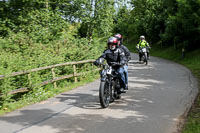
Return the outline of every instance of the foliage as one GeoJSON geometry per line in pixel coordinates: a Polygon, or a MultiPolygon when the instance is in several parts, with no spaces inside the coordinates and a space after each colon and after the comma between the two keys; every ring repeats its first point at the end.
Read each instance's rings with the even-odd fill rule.
{"type": "Polygon", "coordinates": [[[176,37],[177,38],[179,42],[184,42],[183,45],[184,43],[183,47],[185,47],[191,49],[199,48],[198,42],[200,41],[200,36],[199,38],[200,33],[199,29],[200,23],[200,9],[199,11],[200,2],[199,0],[195,1],[185,0],[179,0],[178,3],[178,11],[177,11],[175,16],[170,16],[166,24],[167,28],[166,29],[166,34],[170,34],[174,35],[168,38],[171,39],[174,37],[176,37]]]}
{"type": "MultiPolygon", "coordinates": [[[[93,41],[89,43],[89,41],[83,38],[84,39],[67,38],[66,37],[64,41],[57,40],[59,41],[54,41],[47,45],[48,44],[35,43],[30,46],[30,45],[27,46],[26,39],[23,39],[23,34],[18,35],[20,36],[21,42],[15,40],[20,40],[15,37],[14,39],[10,38],[6,40],[1,38],[1,42],[5,45],[0,49],[1,52],[0,57],[1,70],[0,75],[4,75],[13,72],[32,69],[32,68],[36,68],[46,66],[60,63],[73,61],[77,61],[89,59],[95,59],[103,51],[101,50],[105,46],[101,45],[98,45],[98,41],[93,41]]],[[[4,87],[1,87],[1,91],[4,88],[4,87]]],[[[5,89],[9,88],[5,86],[5,89]]],[[[16,82],[15,80],[12,82],[16,82]]],[[[8,86],[8,82],[6,82],[7,84],[8,86]]]]}
{"type": "MultiPolygon", "coordinates": [[[[34,40],[41,41],[48,43],[48,41],[54,40],[63,30],[67,30],[67,22],[74,23],[79,22],[81,26],[85,27],[85,36],[88,38],[99,36],[103,37],[109,35],[111,30],[112,30],[114,10],[114,0],[61,0],[57,1],[53,0],[44,0],[46,1],[41,0],[31,1],[20,0],[16,1],[1,1],[0,12],[0,36],[6,36],[9,31],[13,31],[18,32],[24,31],[32,36],[34,40]],[[40,36],[42,38],[36,38],[40,36]]],[[[83,33],[83,30],[79,31],[83,33]]]]}
{"type": "Polygon", "coordinates": [[[78,2],[82,2],[80,9],[79,20],[80,21],[82,21],[79,31],[80,36],[89,38],[96,37],[104,37],[110,35],[111,29],[112,31],[114,12],[115,12],[114,7],[114,0],[83,0],[78,2]]]}
{"type": "MultiPolygon", "coordinates": [[[[200,7],[200,0],[131,0],[132,10],[129,11],[128,17],[124,14],[122,17],[118,17],[119,19],[128,18],[123,24],[119,20],[117,24],[122,25],[120,28],[116,27],[116,31],[122,33],[126,36],[133,39],[134,42],[128,42],[127,47],[134,51],[136,46],[132,43],[137,44],[137,40],[140,35],[145,35],[147,39],[152,45],[159,44],[159,46],[153,46],[151,50],[152,54],[160,57],[169,59],[185,65],[186,66],[191,69],[198,79],[200,79],[200,73],[199,64],[200,58],[199,53],[200,44],[199,46],[200,36],[200,7]],[[182,56],[182,49],[185,49],[186,56],[183,60],[182,56]],[[125,26],[129,29],[124,29],[123,26],[125,26]],[[128,30],[128,33],[125,32],[128,30]]],[[[199,105],[200,101],[199,95],[194,105],[189,114],[186,124],[184,128],[183,133],[200,133],[200,122],[199,105]]]]}
{"type": "Polygon", "coordinates": [[[119,10],[117,14],[114,19],[115,21],[115,25],[113,30],[115,30],[112,32],[117,33],[119,33],[123,35],[126,35],[128,37],[131,32],[130,31],[128,27],[132,27],[131,26],[128,22],[127,24],[127,20],[128,20],[130,16],[130,12],[127,8],[126,6],[122,6],[119,10]]]}
{"type": "Polygon", "coordinates": [[[163,45],[175,45],[180,44],[179,47],[184,48],[188,50],[193,50],[199,48],[198,41],[199,43],[200,33],[199,29],[200,23],[200,9],[199,11],[200,1],[198,0],[193,1],[189,0],[131,0],[132,11],[131,9],[126,13],[122,14],[127,8],[121,8],[117,16],[117,23],[115,29],[115,31],[122,33],[126,36],[133,39],[137,38],[141,35],[145,35],[148,41],[152,43],[157,42],[161,40],[163,45]]]}
{"type": "MultiPolygon", "coordinates": [[[[115,9],[115,2],[120,0],[58,0],[60,1],[52,0],[35,0],[31,1],[27,0],[4,0],[0,2],[0,75],[8,75],[13,72],[30,70],[31,69],[52,65],[60,63],[90,59],[96,59],[103,51],[106,45],[105,40],[112,34],[113,24],[116,10],[115,9]]],[[[40,83],[47,80],[52,79],[51,70],[43,70],[38,72],[30,73],[31,79],[31,84],[27,75],[23,75],[2,79],[0,79],[0,109],[10,110],[14,109],[13,103],[17,103],[19,101],[36,102],[47,98],[52,95],[51,92],[52,84],[44,86],[37,85],[40,83]],[[31,89],[30,93],[9,95],[8,93],[18,88],[22,88],[27,87],[31,89]]],[[[68,66],[62,67],[55,68],[56,77],[72,74],[73,70],[73,66],[68,66]]],[[[77,66],[77,73],[93,69],[91,65],[87,64],[77,66]]],[[[57,82],[57,87],[63,87],[67,84],[75,80],[72,78],[67,80],[57,82]]],[[[87,76],[78,77],[78,81],[87,80],[87,76]]],[[[89,75],[94,77],[94,75],[90,74],[89,75]]]]}

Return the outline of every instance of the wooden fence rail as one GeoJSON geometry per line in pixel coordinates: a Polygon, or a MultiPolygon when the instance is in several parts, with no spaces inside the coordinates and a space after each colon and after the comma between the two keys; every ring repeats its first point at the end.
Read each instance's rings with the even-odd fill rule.
{"type": "MultiPolygon", "coordinates": [[[[53,79],[48,80],[41,83],[38,85],[45,85],[51,83],[53,83],[55,89],[57,87],[56,82],[57,81],[70,78],[74,77],[74,81],[77,82],[77,77],[82,75],[85,74],[90,73],[92,71],[96,71],[101,69],[98,68],[90,71],[79,73],[77,73],[76,66],[76,65],[80,64],[91,63],[92,63],[96,60],[82,60],[84,61],[71,62],[63,63],[49,66],[37,68],[25,71],[15,72],[8,75],[0,75],[0,80],[3,79],[16,76],[28,74],[28,77],[29,85],[32,86],[31,78],[31,74],[29,73],[40,71],[40,70],[51,69],[51,71],[53,79]],[[56,77],[56,75],[54,69],[54,68],[59,67],[66,66],[69,65],[73,65],[73,74],[62,76],[60,77],[56,77]]],[[[12,91],[7,94],[14,94],[16,93],[29,91],[29,88],[27,87],[23,88],[20,88],[12,91]]]]}

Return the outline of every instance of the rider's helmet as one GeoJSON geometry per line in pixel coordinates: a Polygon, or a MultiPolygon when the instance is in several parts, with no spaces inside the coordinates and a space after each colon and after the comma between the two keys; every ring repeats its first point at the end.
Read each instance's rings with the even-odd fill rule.
{"type": "Polygon", "coordinates": [[[115,37],[119,40],[117,41],[121,41],[120,42],[119,46],[122,42],[122,35],[118,33],[113,36],[115,37]]]}
{"type": "Polygon", "coordinates": [[[111,50],[115,50],[116,48],[118,43],[118,39],[115,37],[110,37],[108,40],[107,45],[108,43],[108,48],[111,50]]]}
{"type": "Polygon", "coordinates": [[[116,37],[120,42],[122,39],[122,35],[118,33],[113,36],[116,37]]]}
{"type": "Polygon", "coordinates": [[[140,40],[145,39],[145,36],[141,35],[143,36],[140,36],[140,40]]]}

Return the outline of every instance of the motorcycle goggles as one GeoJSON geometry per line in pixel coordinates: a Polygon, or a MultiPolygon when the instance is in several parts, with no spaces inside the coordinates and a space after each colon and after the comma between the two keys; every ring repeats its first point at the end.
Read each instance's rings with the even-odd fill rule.
{"type": "Polygon", "coordinates": [[[108,45],[117,45],[117,43],[108,43],[108,45]]]}
{"type": "Polygon", "coordinates": [[[117,44],[115,43],[110,43],[108,44],[110,49],[113,50],[115,50],[117,46],[117,44]]]}

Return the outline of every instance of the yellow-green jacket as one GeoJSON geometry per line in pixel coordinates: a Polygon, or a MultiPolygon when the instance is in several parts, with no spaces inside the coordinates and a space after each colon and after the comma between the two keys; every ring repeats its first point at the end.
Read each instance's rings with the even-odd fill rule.
{"type": "Polygon", "coordinates": [[[146,40],[142,40],[141,42],[141,39],[137,45],[138,48],[149,47],[148,41],[147,43],[146,40]]]}

